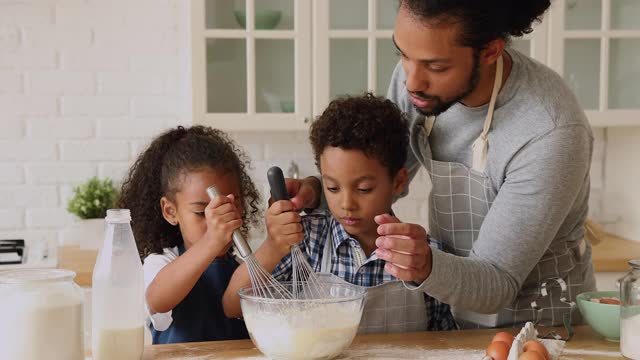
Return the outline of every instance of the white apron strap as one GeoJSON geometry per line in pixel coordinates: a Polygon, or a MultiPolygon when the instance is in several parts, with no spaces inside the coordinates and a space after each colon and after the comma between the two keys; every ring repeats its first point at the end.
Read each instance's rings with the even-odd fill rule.
{"type": "Polygon", "coordinates": [[[435,116],[427,116],[426,119],[425,124],[426,136],[429,137],[434,125],[435,120],[435,116]]]}
{"type": "MultiPolygon", "coordinates": [[[[475,140],[472,146],[473,159],[472,168],[478,172],[483,173],[486,167],[486,160],[488,147],[487,136],[491,126],[497,97],[501,88],[503,75],[503,58],[501,55],[497,61],[496,73],[490,102],[483,128],[483,130],[479,138],[475,140]]],[[[426,116],[424,127],[426,132],[426,136],[429,137],[435,122],[435,116],[426,116]]]]}
{"type": "Polygon", "coordinates": [[[497,97],[502,84],[503,70],[503,59],[501,55],[497,61],[496,75],[495,76],[494,84],[487,114],[484,124],[483,131],[478,139],[476,139],[472,146],[473,157],[472,168],[478,172],[483,173],[486,167],[486,163],[488,147],[487,135],[491,127],[497,97]]]}
{"type": "Polygon", "coordinates": [[[322,255],[320,271],[322,273],[331,273],[331,269],[333,248],[333,242],[332,229],[329,225],[328,234],[326,238],[324,247],[322,255]]]}

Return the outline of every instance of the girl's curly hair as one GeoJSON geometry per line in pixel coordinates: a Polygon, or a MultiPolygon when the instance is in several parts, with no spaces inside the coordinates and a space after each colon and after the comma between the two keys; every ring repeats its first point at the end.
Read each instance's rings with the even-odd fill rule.
{"type": "Polygon", "coordinates": [[[180,126],[165,132],[152,141],[148,148],[140,155],[130,170],[122,186],[121,195],[118,201],[118,207],[132,210],[132,227],[141,258],[153,253],[162,253],[163,249],[178,246],[183,242],[179,226],[173,226],[164,219],[160,205],[160,199],[165,196],[174,201],[176,192],[180,189],[182,176],[189,172],[204,168],[219,169],[237,174],[240,184],[241,196],[245,206],[242,218],[243,222],[242,230],[245,234],[251,225],[259,224],[260,208],[260,195],[246,171],[251,163],[243,150],[222,131],[203,126],[184,127],[180,126]]]}

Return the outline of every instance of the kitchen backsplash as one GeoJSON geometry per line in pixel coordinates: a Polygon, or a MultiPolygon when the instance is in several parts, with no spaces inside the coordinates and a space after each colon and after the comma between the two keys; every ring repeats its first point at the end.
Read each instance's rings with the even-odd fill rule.
{"type": "MultiPolygon", "coordinates": [[[[0,133],[0,239],[23,238],[65,242],[65,228],[74,221],[65,209],[73,186],[94,175],[119,179],[151,137],[168,127],[191,123],[189,8],[186,0],[112,0],[108,3],[96,0],[16,0],[0,3],[0,107],[2,114],[0,133]]],[[[285,171],[293,160],[299,165],[302,177],[316,172],[305,132],[249,133],[232,134],[254,160],[254,178],[262,191],[266,189],[265,174],[270,165],[280,165],[285,171]]],[[[403,220],[426,224],[428,183],[424,172],[412,183],[409,197],[400,200],[395,209],[403,220]]],[[[598,219],[601,214],[603,197],[605,152],[602,129],[595,129],[596,144],[592,169],[592,215],[598,219]]],[[[640,226],[637,217],[631,224],[632,232],[640,226]]]]}

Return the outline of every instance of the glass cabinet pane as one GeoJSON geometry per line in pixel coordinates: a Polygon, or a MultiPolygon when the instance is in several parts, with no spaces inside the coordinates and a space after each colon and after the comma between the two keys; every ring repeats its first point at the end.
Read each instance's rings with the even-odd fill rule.
{"type": "Polygon", "coordinates": [[[283,30],[289,30],[294,28],[294,0],[255,0],[255,29],[262,30],[276,29],[283,30]]]}
{"type": "Polygon", "coordinates": [[[278,40],[256,39],[256,112],[294,112],[294,40],[278,40]]]}
{"type": "Polygon", "coordinates": [[[510,45],[511,49],[512,48],[527,56],[531,56],[531,41],[526,39],[513,39],[510,45]]]}
{"type": "Polygon", "coordinates": [[[640,39],[612,39],[610,45],[609,93],[609,108],[614,109],[640,109],[640,66],[640,39]]]}
{"type": "Polygon", "coordinates": [[[368,0],[331,0],[329,4],[330,6],[330,29],[367,29],[368,25],[368,0]]]}
{"type": "Polygon", "coordinates": [[[377,0],[377,28],[382,30],[386,30],[393,29],[395,25],[395,21],[399,5],[399,1],[395,0],[377,0]]]}
{"type": "Polygon", "coordinates": [[[206,28],[211,29],[245,29],[244,19],[238,20],[238,14],[244,14],[245,8],[245,0],[205,0],[205,20],[206,28]]]}
{"type": "Polygon", "coordinates": [[[247,111],[246,43],[246,39],[207,39],[206,46],[207,102],[207,111],[211,113],[243,113],[247,111]]]}
{"type": "Polygon", "coordinates": [[[376,76],[377,84],[376,94],[380,96],[386,96],[392,74],[400,58],[396,54],[396,49],[391,39],[377,39],[377,63],[376,76]]]}
{"type": "Polygon", "coordinates": [[[597,109],[599,105],[599,95],[600,53],[600,39],[569,39],[565,41],[564,68],[564,77],[576,95],[583,108],[589,110],[597,109]]]}
{"type": "Polygon", "coordinates": [[[330,98],[333,99],[338,96],[348,94],[361,94],[366,91],[368,86],[367,75],[367,39],[330,39],[330,98]]]}
{"type": "Polygon", "coordinates": [[[636,0],[611,0],[611,25],[612,29],[640,29],[640,1],[636,0]]]}
{"type": "Polygon", "coordinates": [[[568,30],[588,30],[601,29],[602,11],[602,0],[566,0],[565,5],[565,28],[568,30]]]}

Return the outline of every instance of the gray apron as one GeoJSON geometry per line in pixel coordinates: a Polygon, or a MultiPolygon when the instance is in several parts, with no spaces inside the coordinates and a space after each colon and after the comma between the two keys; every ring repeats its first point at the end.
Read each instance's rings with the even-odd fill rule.
{"type": "MultiPolygon", "coordinates": [[[[367,290],[363,314],[358,333],[381,333],[404,332],[423,331],[427,330],[428,318],[424,294],[421,290],[412,291],[406,288],[401,280],[387,282],[373,287],[363,287],[367,290]]],[[[351,284],[343,279],[331,273],[333,246],[333,238],[330,232],[323,250],[320,272],[318,275],[327,281],[343,284],[351,284]]],[[[356,256],[356,259],[364,258],[364,254],[360,257],[356,256]]],[[[359,262],[357,268],[363,265],[359,262]]],[[[375,257],[374,253],[371,259],[375,257]]]]}
{"type": "MultiPolygon", "coordinates": [[[[483,222],[497,194],[491,185],[490,180],[484,173],[487,159],[488,135],[491,125],[497,97],[502,83],[503,67],[503,60],[501,56],[497,62],[495,81],[483,130],[480,136],[473,144],[473,164],[471,169],[461,163],[434,161],[427,141],[436,120],[433,116],[427,118],[420,135],[422,158],[427,160],[422,164],[428,171],[432,184],[432,189],[430,194],[429,229],[430,235],[441,242],[444,251],[460,256],[466,257],[470,254],[483,222]]],[[[451,309],[458,324],[462,328],[509,326],[517,326],[527,321],[535,321],[541,325],[559,325],[563,323],[563,316],[570,315],[575,304],[567,300],[566,292],[576,295],[584,288],[595,288],[595,284],[583,284],[581,279],[591,279],[583,274],[592,271],[590,260],[590,248],[585,241],[578,241],[574,248],[568,248],[562,243],[562,249],[554,249],[553,244],[526,279],[516,301],[498,313],[489,315],[476,313],[458,308],[451,309]]]]}

